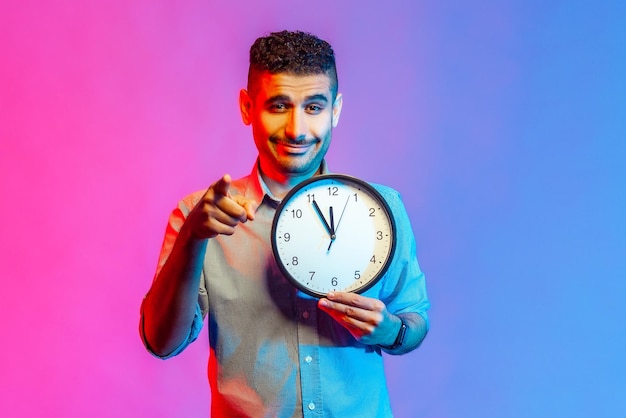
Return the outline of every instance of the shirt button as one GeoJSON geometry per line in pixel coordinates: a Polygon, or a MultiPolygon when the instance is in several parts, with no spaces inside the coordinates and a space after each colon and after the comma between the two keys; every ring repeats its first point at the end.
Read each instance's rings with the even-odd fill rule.
{"type": "Polygon", "coordinates": [[[302,316],[304,319],[308,319],[310,315],[308,311],[304,311],[302,315],[302,316]]]}
{"type": "Polygon", "coordinates": [[[315,408],[315,404],[312,402],[308,404],[308,409],[310,410],[314,410],[315,408]]]}
{"type": "Polygon", "coordinates": [[[305,362],[307,363],[311,363],[312,361],[312,357],[310,356],[306,356],[305,358],[305,362]]]}

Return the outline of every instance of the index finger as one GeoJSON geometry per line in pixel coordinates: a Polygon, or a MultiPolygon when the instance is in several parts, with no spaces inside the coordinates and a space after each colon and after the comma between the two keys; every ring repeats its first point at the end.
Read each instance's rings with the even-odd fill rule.
{"type": "MultiPolygon", "coordinates": [[[[213,189],[215,195],[220,195],[225,197],[229,196],[229,191],[232,181],[232,177],[228,174],[224,174],[219,180],[212,185],[209,189],[213,189]]],[[[208,189],[207,192],[208,194],[208,189]]]]}

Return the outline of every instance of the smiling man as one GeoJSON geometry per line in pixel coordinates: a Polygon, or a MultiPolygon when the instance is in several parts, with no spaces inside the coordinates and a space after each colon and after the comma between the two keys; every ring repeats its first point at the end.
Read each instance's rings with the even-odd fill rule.
{"type": "Polygon", "coordinates": [[[377,418],[392,416],[385,381],[381,352],[403,354],[419,346],[428,331],[427,302],[424,277],[415,258],[415,242],[408,217],[397,192],[387,187],[376,186],[390,206],[398,228],[396,250],[386,275],[375,285],[362,294],[333,292],[318,300],[301,293],[283,276],[273,257],[270,241],[271,224],[279,202],[295,185],[316,175],[328,173],[324,160],[342,109],[333,50],[327,42],[307,33],[282,31],[258,39],[251,48],[248,87],[240,92],[239,102],[243,123],[250,125],[259,156],[250,175],[235,181],[225,174],[207,189],[192,194],[183,199],[170,217],[154,281],[142,304],[140,332],[147,349],[158,357],[168,358],[178,354],[198,337],[204,318],[208,318],[211,352],[209,358],[209,378],[212,394],[211,417],[306,417],[321,416],[377,418]]]}

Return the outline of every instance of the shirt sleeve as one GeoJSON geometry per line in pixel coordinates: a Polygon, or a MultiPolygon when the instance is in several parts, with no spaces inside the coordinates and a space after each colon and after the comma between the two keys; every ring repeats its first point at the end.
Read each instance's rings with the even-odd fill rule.
{"type": "Polygon", "coordinates": [[[393,260],[387,272],[381,281],[380,298],[386,305],[390,312],[397,314],[413,312],[422,316],[429,328],[429,320],[427,312],[430,307],[426,289],[425,276],[418,263],[416,252],[416,243],[408,214],[398,192],[388,187],[376,185],[376,187],[388,203],[394,218],[396,226],[396,245],[393,260]]]}
{"type": "Polygon", "coordinates": [[[147,341],[145,335],[144,327],[143,304],[142,302],[140,329],[140,335],[146,349],[154,356],[164,360],[175,356],[181,353],[186,347],[197,339],[201,331],[203,324],[203,318],[199,303],[197,303],[193,321],[186,338],[184,339],[182,343],[169,354],[162,356],[156,354],[147,341]]]}
{"type": "MultiPolygon", "coordinates": [[[[187,336],[179,346],[169,354],[162,356],[156,355],[146,339],[144,327],[143,301],[140,310],[140,335],[146,349],[155,356],[163,359],[167,359],[177,355],[183,351],[187,346],[197,339],[202,328],[203,324],[203,320],[208,310],[208,301],[204,284],[204,273],[202,273],[198,297],[198,301],[196,305],[194,317],[187,336]]],[[[184,199],[170,215],[154,278],[156,280],[159,273],[170,255],[179,232],[187,216],[196,203],[198,192],[184,199]]]]}

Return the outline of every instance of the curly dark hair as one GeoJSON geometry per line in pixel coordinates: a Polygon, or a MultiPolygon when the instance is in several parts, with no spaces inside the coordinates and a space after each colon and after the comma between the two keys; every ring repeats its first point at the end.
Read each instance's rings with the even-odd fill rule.
{"type": "Polygon", "coordinates": [[[304,75],[325,74],[330,78],[333,97],[338,93],[338,83],[334,52],[330,44],[312,34],[300,31],[284,31],[271,33],[267,36],[258,38],[250,48],[250,64],[248,76],[248,90],[254,87],[256,81],[263,72],[268,72],[272,74],[283,73],[298,75],[304,75]]]}

